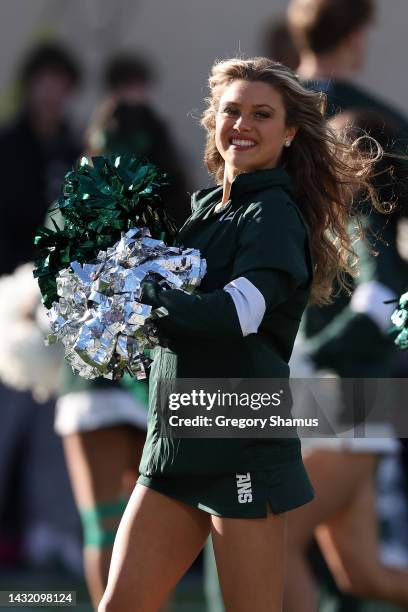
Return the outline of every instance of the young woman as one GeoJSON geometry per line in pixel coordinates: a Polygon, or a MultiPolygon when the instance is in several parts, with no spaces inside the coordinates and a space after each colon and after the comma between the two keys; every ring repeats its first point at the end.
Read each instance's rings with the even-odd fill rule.
{"type": "Polygon", "coordinates": [[[350,271],[350,242],[346,231],[351,192],[366,181],[372,163],[348,144],[341,143],[328,128],[323,117],[324,105],[320,95],[304,89],[290,69],[262,57],[249,60],[234,59],[215,64],[210,77],[211,94],[202,122],[207,131],[206,163],[218,186],[193,194],[193,213],[180,232],[179,242],[199,249],[207,261],[207,273],[198,291],[191,295],[175,290],[164,291],[152,283],[145,283],[143,302],[166,307],[170,316],[160,319],[160,331],[167,339],[169,347],[156,349],[151,373],[149,427],[140,469],[141,475],[118,530],[112,558],[108,586],[98,610],[155,612],[203,547],[206,538],[211,532],[225,607],[236,612],[250,609],[277,612],[282,609],[284,570],[286,512],[311,500],[314,495],[301,459],[300,443],[297,438],[259,440],[249,439],[180,439],[175,441],[159,435],[159,381],[180,378],[288,378],[288,362],[303,311],[309,301],[321,304],[329,299],[333,278],[350,271]],[[244,504],[237,494],[237,481],[244,476],[252,491],[244,504]]]}

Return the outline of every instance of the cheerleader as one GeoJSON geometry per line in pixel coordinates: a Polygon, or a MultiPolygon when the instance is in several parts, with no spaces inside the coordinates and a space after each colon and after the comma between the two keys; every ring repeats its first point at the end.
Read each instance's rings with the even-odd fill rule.
{"type": "Polygon", "coordinates": [[[202,121],[207,131],[206,162],[218,185],[193,194],[191,216],[180,231],[179,242],[200,249],[207,262],[207,273],[198,292],[189,295],[176,290],[165,291],[153,283],[144,283],[143,301],[168,310],[169,315],[159,320],[159,331],[167,340],[167,348],[156,348],[152,365],[148,432],[140,467],[141,474],[119,527],[112,558],[108,586],[99,608],[100,612],[155,611],[199,553],[211,533],[223,597],[228,611],[281,610],[285,575],[285,529],[287,512],[312,500],[313,491],[303,465],[299,438],[251,439],[178,439],[160,436],[160,380],[165,380],[170,389],[177,378],[288,378],[288,363],[303,311],[309,301],[322,304],[329,299],[333,278],[350,270],[350,243],[347,231],[350,189],[363,184],[372,192],[367,180],[371,165],[370,155],[362,156],[351,144],[341,143],[326,125],[321,95],[306,90],[292,72],[282,65],[262,57],[249,60],[234,59],[216,63],[210,77],[210,99],[202,121]],[[246,496],[240,494],[241,483],[245,482],[246,496]]]}

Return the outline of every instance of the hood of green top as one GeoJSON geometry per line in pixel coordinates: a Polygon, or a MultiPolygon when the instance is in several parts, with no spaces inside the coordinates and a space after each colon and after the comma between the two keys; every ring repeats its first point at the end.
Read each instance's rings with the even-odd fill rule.
{"type": "MultiPolygon", "coordinates": [[[[255,191],[259,192],[270,187],[279,186],[290,193],[293,193],[293,188],[292,181],[286,170],[282,166],[277,168],[261,170],[240,174],[234,178],[231,188],[231,198],[232,198],[255,191]]],[[[222,186],[218,186],[200,190],[194,193],[192,197],[192,209],[194,210],[216,200],[222,193],[222,186]]]]}

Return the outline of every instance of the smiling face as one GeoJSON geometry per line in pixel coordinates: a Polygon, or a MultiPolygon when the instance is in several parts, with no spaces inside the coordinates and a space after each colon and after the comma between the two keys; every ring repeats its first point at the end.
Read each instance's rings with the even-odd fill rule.
{"type": "Polygon", "coordinates": [[[286,115],[281,95],[277,89],[266,83],[259,81],[235,80],[225,88],[220,99],[216,120],[216,127],[215,136],[216,146],[225,163],[225,172],[231,179],[239,173],[271,168],[278,165],[285,142],[291,142],[296,132],[296,128],[286,126],[286,115]]]}

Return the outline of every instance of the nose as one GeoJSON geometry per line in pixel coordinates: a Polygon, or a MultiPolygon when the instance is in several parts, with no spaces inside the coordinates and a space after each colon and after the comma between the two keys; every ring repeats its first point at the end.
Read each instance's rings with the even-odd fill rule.
{"type": "Polygon", "coordinates": [[[251,127],[247,119],[242,115],[240,115],[237,119],[234,125],[234,129],[235,129],[240,132],[249,131],[251,130],[251,127]]]}

